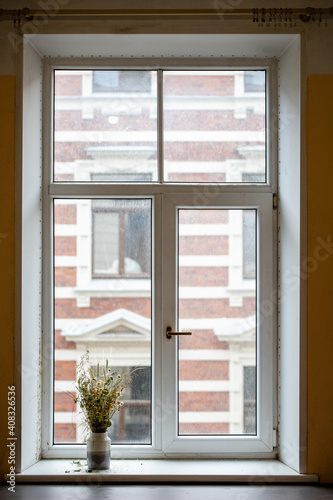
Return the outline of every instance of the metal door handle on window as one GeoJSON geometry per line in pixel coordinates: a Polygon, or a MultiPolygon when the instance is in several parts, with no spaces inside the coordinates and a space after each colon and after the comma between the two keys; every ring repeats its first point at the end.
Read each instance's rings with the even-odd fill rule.
{"type": "Polygon", "coordinates": [[[176,332],[172,331],[172,327],[168,326],[166,330],[166,335],[167,339],[171,339],[173,337],[171,336],[188,335],[192,335],[192,332],[186,331],[188,332],[176,332]]]}

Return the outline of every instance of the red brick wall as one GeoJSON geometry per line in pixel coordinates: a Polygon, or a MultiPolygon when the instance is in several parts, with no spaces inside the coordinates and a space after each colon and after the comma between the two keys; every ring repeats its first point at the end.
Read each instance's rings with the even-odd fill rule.
{"type": "MultiPolygon", "coordinates": [[[[85,149],[92,147],[99,147],[110,146],[110,142],[99,142],[98,138],[98,134],[96,131],[96,142],[56,142],[54,146],[54,156],[56,162],[72,162],[79,159],[89,159],[91,158],[89,154],[85,149]]],[[[151,143],[141,142],[135,142],[135,146],[142,146],[151,147],[151,143]]],[[[121,143],[121,146],[126,146],[131,144],[121,143]]],[[[151,156],[156,158],[156,153],[154,156],[153,152],[151,156]]],[[[117,146],[117,143],[112,143],[112,145],[117,146]]]]}
{"type": "Polygon", "coordinates": [[[205,96],[207,95],[216,96],[234,95],[234,76],[232,75],[223,76],[215,75],[205,75],[205,78],[195,75],[180,75],[164,74],[164,79],[163,88],[165,96],[181,95],[192,96],[190,95],[199,96],[197,95],[205,96]]]}
{"type": "Polygon", "coordinates": [[[74,181],[74,174],[63,174],[55,173],[54,177],[54,181],[57,182],[61,182],[74,181]]]}
{"type": "Polygon", "coordinates": [[[202,412],[207,411],[229,411],[229,392],[179,392],[179,411],[198,411],[202,412]]]}
{"type": "Polygon", "coordinates": [[[228,349],[228,342],[221,342],[217,337],[212,330],[200,330],[192,329],[192,336],[183,336],[179,338],[179,348],[182,349],[218,349],[216,350],[228,349]]]}
{"type": "Polygon", "coordinates": [[[98,146],[101,144],[97,142],[95,143],[73,142],[56,142],[54,145],[54,157],[56,162],[70,162],[74,161],[78,159],[84,159],[89,158],[85,151],[87,147],[92,146],[98,146]]]}
{"type": "Polygon", "coordinates": [[[77,209],[76,205],[60,205],[57,203],[54,207],[54,216],[55,224],[76,224],[77,220],[77,209]]]}
{"type": "Polygon", "coordinates": [[[215,173],[170,173],[166,179],[170,182],[195,182],[193,183],[200,182],[224,182],[226,177],[224,173],[219,173],[217,172],[215,173]]]}
{"type": "Polygon", "coordinates": [[[94,114],[92,118],[83,118],[81,110],[67,110],[56,111],[55,116],[55,131],[62,131],[71,130],[80,131],[95,131],[100,132],[101,130],[106,131],[123,131],[130,127],[130,129],[139,131],[146,130],[157,130],[157,118],[150,118],[148,110],[143,109],[140,115],[119,115],[117,123],[112,124],[108,121],[109,115],[102,114],[99,110],[94,109],[94,114]]]}
{"type": "Polygon", "coordinates": [[[55,286],[64,287],[75,287],[76,285],[76,267],[55,267],[55,286]]]}
{"type": "Polygon", "coordinates": [[[82,75],[62,75],[58,72],[55,81],[55,96],[78,96],[82,95],[82,75]]]}
{"type": "Polygon", "coordinates": [[[179,241],[179,254],[182,255],[226,255],[228,252],[228,236],[212,236],[206,235],[204,236],[180,236],[179,241]]]}
{"type": "Polygon", "coordinates": [[[124,308],[148,318],[151,316],[151,302],[149,298],[91,298],[90,307],[76,307],[76,299],[57,299],[55,302],[55,314],[56,318],[95,318],[103,315],[109,312],[122,308],[124,308]]]}
{"type": "MultiPolygon", "coordinates": [[[[238,148],[249,144],[243,141],[233,142],[192,142],[166,142],[164,150],[164,157],[166,161],[184,162],[188,161],[207,162],[223,162],[229,159],[241,159],[244,157],[238,152],[238,148]]],[[[71,162],[80,159],[89,159],[90,157],[86,149],[90,147],[97,147],[110,146],[109,142],[99,142],[96,139],[96,142],[59,142],[55,143],[54,152],[56,162],[71,162]]],[[[151,143],[141,142],[135,142],[135,146],[142,146],[151,147],[151,143]]],[[[263,145],[263,143],[251,141],[251,146],[263,145]]],[[[150,159],[156,158],[156,154],[152,153],[150,159]]],[[[122,147],[131,144],[122,143],[122,147]]],[[[111,144],[117,146],[116,142],[111,144]]]]}
{"type": "MultiPolygon", "coordinates": [[[[243,157],[238,153],[237,149],[244,146],[244,142],[194,142],[166,142],[164,150],[164,157],[166,161],[185,161],[220,162],[226,161],[228,159],[242,159],[243,157]]],[[[251,142],[251,145],[256,145],[257,143],[251,142]]],[[[262,143],[258,143],[259,146],[262,143]]]]}
{"type": "Polygon", "coordinates": [[[76,396],[76,393],[67,393],[55,392],[54,397],[54,411],[61,412],[73,412],[77,411],[77,406],[74,400],[76,396]]]}
{"type": "MultiPolygon", "coordinates": [[[[164,115],[164,126],[165,130],[191,130],[196,131],[217,130],[259,131],[264,130],[265,124],[265,116],[256,114],[251,110],[245,110],[246,118],[235,118],[233,111],[229,110],[176,110],[178,111],[165,110],[164,115]]],[[[130,127],[134,131],[143,131],[156,130],[157,126],[156,118],[151,119],[144,109],[140,115],[133,115],[119,116],[117,124],[111,124],[108,120],[108,115],[104,115],[95,109],[93,118],[82,118],[82,111],[76,110],[69,111],[63,110],[55,112],[55,130],[58,131],[74,130],[79,131],[122,131],[130,127]]]]}
{"type": "Polygon", "coordinates": [[[76,442],[76,424],[72,423],[74,424],[66,423],[68,424],[55,424],[54,427],[54,442],[57,443],[67,443],[76,442]]]}
{"type": "Polygon", "coordinates": [[[229,423],[179,423],[179,435],[195,435],[200,434],[205,435],[209,435],[217,434],[215,435],[224,434],[229,434],[229,423]]]}
{"type": "Polygon", "coordinates": [[[170,130],[215,131],[227,131],[225,130],[234,131],[263,131],[265,126],[265,119],[264,115],[257,115],[250,111],[246,110],[246,118],[235,118],[233,111],[215,110],[178,110],[176,111],[165,111],[164,116],[164,126],[165,130],[170,130]]]}
{"type": "Polygon", "coordinates": [[[194,286],[199,287],[226,286],[228,283],[228,267],[179,267],[179,284],[181,287],[185,286],[190,287],[194,286]]]}
{"type": "Polygon", "coordinates": [[[229,362],[222,360],[188,360],[184,361],[179,361],[179,376],[180,380],[228,380],[229,376],[229,362]]]}
{"type": "Polygon", "coordinates": [[[56,361],[55,366],[55,380],[62,380],[66,381],[71,380],[75,380],[76,378],[76,362],[74,361],[56,361]]]}
{"type": "Polygon", "coordinates": [[[180,224],[223,224],[228,223],[229,219],[229,210],[216,210],[212,209],[206,210],[194,209],[192,210],[180,210],[180,214],[179,218],[180,224]]]}
{"type": "Polygon", "coordinates": [[[77,343],[73,342],[66,341],[65,337],[61,335],[61,330],[55,330],[55,348],[58,349],[76,349],[76,344],[77,343]]]}
{"type": "Polygon", "coordinates": [[[194,319],[207,318],[229,318],[246,317],[255,313],[255,298],[243,298],[243,307],[229,307],[229,299],[225,298],[226,299],[181,299],[179,302],[179,314],[181,318],[190,318],[194,319]]]}

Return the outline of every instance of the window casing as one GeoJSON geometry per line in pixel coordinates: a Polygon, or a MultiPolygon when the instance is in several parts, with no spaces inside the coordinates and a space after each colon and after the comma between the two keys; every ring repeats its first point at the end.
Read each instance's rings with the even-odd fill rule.
{"type": "MultiPolygon", "coordinates": [[[[267,180],[254,185],[251,181],[237,188],[229,182],[223,184],[207,182],[200,184],[188,181],[184,184],[178,181],[174,185],[168,181],[157,184],[142,182],[126,184],[123,180],[116,183],[95,181],[85,188],[74,181],[70,183],[49,181],[50,200],[83,197],[92,200],[92,217],[100,200],[108,198],[115,200],[121,191],[123,197],[135,199],[142,195],[153,203],[154,268],[152,288],[154,293],[152,323],[152,349],[153,355],[152,376],[153,380],[152,441],[150,445],[136,450],[137,456],[162,453],[173,455],[197,453],[198,449],[216,456],[256,454],[263,456],[274,454],[271,444],[274,423],[273,414],[273,402],[271,398],[273,383],[273,373],[263,355],[267,350],[272,358],[274,351],[274,312],[268,317],[260,311],[260,301],[273,287],[274,272],[273,267],[273,227],[272,194],[274,187],[274,172],[272,155],[275,145],[267,144],[268,148],[265,155],[267,180]],[[256,310],[258,342],[256,353],[258,361],[257,374],[258,408],[257,432],[255,436],[235,436],[229,435],[197,437],[190,440],[185,440],[174,434],[175,424],[178,420],[176,408],[172,407],[169,423],[157,418],[159,406],[163,408],[166,400],[176,401],[173,391],[177,385],[177,370],[176,361],[178,357],[175,347],[176,342],[171,343],[164,338],[165,320],[177,328],[177,279],[175,273],[167,273],[171,262],[171,269],[176,269],[177,234],[179,230],[176,220],[176,214],[180,210],[192,210],[202,206],[208,210],[247,210],[256,211],[257,215],[258,230],[255,237],[257,245],[258,283],[259,290],[256,310]],[[171,362],[166,371],[161,371],[156,360],[160,359],[162,344],[167,357],[171,362]],[[262,418],[265,413],[271,422],[271,430],[264,431],[262,418]],[[161,316],[160,310],[161,304],[170,313],[168,318],[161,316]],[[170,384],[165,382],[169,374],[171,368],[170,384]],[[269,277],[264,277],[264,272],[269,268],[269,277]],[[165,250],[162,258],[160,244],[165,250]],[[162,232],[160,227],[162,221],[162,232]]],[[[161,82],[159,87],[159,124],[157,149],[160,153],[158,160],[158,170],[160,176],[163,171],[162,149],[163,131],[161,125],[163,92],[161,82]]],[[[269,75],[266,87],[268,96],[273,95],[269,75]]],[[[61,455],[65,445],[54,445],[55,452],[61,455]]],[[[119,454],[125,456],[129,451],[124,445],[120,445],[119,454]]],[[[119,277],[126,275],[125,266],[120,265],[118,269],[123,268],[123,272],[118,272],[119,277]]],[[[270,68],[265,67],[267,74],[270,75],[270,68]]],[[[266,108],[268,122],[269,104],[266,108]]],[[[93,270],[92,277],[98,277],[93,270]]],[[[44,450],[46,457],[49,450],[44,450]]],[[[105,273],[104,277],[111,277],[105,273]]]]}

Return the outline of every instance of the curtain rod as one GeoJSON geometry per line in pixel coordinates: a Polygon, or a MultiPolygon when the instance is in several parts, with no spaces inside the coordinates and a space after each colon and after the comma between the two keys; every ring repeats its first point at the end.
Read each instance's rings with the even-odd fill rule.
{"type": "Polygon", "coordinates": [[[154,18],[165,17],[181,18],[186,17],[242,17],[252,17],[253,22],[288,22],[296,18],[306,22],[313,20],[321,21],[329,17],[333,17],[333,7],[327,8],[316,8],[310,7],[301,9],[293,8],[270,8],[238,9],[221,9],[217,7],[216,9],[148,9],[114,10],[107,10],[103,9],[99,10],[59,10],[55,9],[51,10],[35,10],[27,8],[10,10],[0,9],[0,20],[12,20],[19,23],[22,21],[27,22],[49,17],[55,20],[69,18],[120,18],[118,17],[129,18],[154,17],[154,18]]]}

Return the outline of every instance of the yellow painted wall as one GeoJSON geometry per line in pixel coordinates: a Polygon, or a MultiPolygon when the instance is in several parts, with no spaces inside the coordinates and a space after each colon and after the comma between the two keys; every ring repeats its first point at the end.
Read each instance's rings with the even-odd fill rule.
{"type": "Polygon", "coordinates": [[[306,124],[307,140],[308,217],[308,308],[307,318],[308,322],[308,464],[309,472],[318,472],[322,481],[333,483],[333,75],[312,75],[308,78],[307,91],[307,120],[306,124]]]}
{"type": "Polygon", "coordinates": [[[0,316],[1,320],[0,335],[0,457],[0,471],[1,475],[9,470],[7,462],[7,410],[8,386],[12,386],[15,382],[14,378],[15,370],[14,340],[15,308],[14,290],[15,278],[15,150],[15,76],[0,76],[0,215],[0,316]]]}

